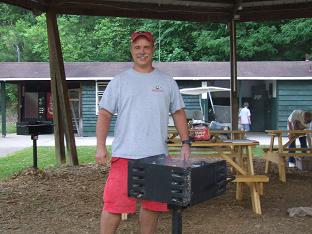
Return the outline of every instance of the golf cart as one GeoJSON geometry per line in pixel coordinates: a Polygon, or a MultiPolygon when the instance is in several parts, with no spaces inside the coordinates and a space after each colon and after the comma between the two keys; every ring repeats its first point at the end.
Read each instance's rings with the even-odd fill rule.
{"type": "Polygon", "coordinates": [[[226,106],[214,105],[211,94],[213,92],[230,92],[229,88],[218,87],[212,86],[206,87],[186,88],[180,89],[180,93],[187,95],[196,95],[199,97],[200,111],[194,111],[193,114],[192,122],[196,124],[197,123],[205,123],[205,119],[205,114],[209,114],[211,122],[206,123],[209,125],[209,129],[214,130],[230,130],[231,126],[231,110],[230,106],[226,106]],[[203,95],[206,100],[208,93],[208,96],[211,108],[210,111],[205,110],[205,106],[203,107],[201,99],[203,95]]]}

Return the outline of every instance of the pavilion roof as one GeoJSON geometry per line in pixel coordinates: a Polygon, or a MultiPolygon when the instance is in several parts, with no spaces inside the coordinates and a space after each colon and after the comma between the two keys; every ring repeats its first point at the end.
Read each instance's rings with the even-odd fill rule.
{"type": "Polygon", "coordinates": [[[239,21],[254,21],[269,20],[312,17],[312,0],[220,0],[130,0],[40,0],[0,0],[0,1],[18,6],[37,12],[45,12],[49,9],[54,9],[56,13],[61,14],[95,15],[102,16],[119,16],[123,17],[164,19],[202,21],[221,22],[228,22],[232,19],[239,21]]]}

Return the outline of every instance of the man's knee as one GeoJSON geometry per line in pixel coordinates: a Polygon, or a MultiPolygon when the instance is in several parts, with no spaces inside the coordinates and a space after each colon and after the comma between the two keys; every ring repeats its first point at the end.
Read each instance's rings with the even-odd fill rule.
{"type": "Polygon", "coordinates": [[[116,232],[121,220],[121,215],[108,212],[103,210],[101,216],[100,229],[100,233],[103,234],[112,234],[116,232]]]}
{"type": "Polygon", "coordinates": [[[139,218],[140,225],[140,229],[142,234],[146,234],[155,233],[157,228],[158,220],[160,213],[160,212],[148,210],[141,207],[140,214],[140,220],[139,218]]]}

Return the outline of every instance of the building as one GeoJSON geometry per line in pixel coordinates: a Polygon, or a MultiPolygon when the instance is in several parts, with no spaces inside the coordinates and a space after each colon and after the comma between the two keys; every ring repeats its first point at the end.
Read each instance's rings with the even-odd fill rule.
{"type": "MultiPolygon", "coordinates": [[[[239,103],[249,101],[252,114],[252,131],[263,131],[267,129],[285,129],[288,115],[295,109],[301,109],[312,110],[312,62],[306,61],[263,61],[259,62],[238,62],[239,103]]],[[[97,106],[101,96],[108,83],[115,75],[124,70],[131,67],[132,62],[82,62],[78,63],[64,63],[73,119],[73,125],[76,132],[82,136],[94,136],[97,116],[97,106]]],[[[5,62],[0,64],[0,82],[13,83],[18,85],[19,106],[18,115],[18,121],[41,120],[53,120],[53,109],[51,101],[49,64],[35,62],[15,63],[5,62]]],[[[180,88],[207,86],[230,87],[230,62],[163,62],[153,64],[158,68],[174,77],[180,88]]],[[[209,105],[207,99],[200,100],[198,97],[186,95],[184,99],[188,110],[199,110],[201,101],[206,114],[209,118],[209,105]]],[[[230,93],[213,93],[214,104],[221,105],[230,105],[230,93]]],[[[112,134],[115,118],[113,118],[110,132],[112,134]]]]}

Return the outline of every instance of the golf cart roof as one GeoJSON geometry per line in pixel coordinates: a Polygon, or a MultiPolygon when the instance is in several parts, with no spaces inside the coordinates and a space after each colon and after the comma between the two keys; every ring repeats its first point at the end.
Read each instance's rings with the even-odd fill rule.
{"type": "Polygon", "coordinates": [[[229,91],[232,89],[227,88],[211,86],[207,86],[209,87],[202,87],[190,88],[186,88],[180,89],[180,93],[182,94],[191,95],[198,95],[210,92],[218,92],[225,91],[229,91]]]}

